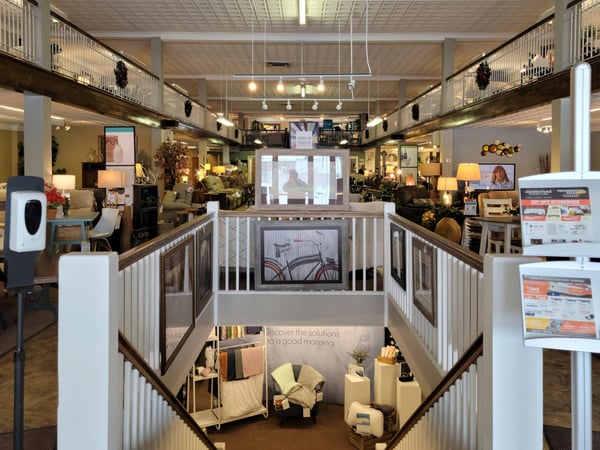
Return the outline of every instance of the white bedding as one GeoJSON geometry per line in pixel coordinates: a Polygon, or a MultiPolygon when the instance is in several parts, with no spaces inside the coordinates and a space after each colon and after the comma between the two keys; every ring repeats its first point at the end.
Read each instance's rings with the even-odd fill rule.
{"type": "Polygon", "coordinates": [[[222,381],[221,388],[222,419],[227,419],[242,416],[258,410],[263,406],[264,373],[241,380],[229,381],[222,381]]]}

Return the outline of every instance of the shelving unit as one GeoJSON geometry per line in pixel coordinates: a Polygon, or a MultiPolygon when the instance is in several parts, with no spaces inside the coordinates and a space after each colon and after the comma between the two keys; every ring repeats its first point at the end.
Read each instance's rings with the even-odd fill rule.
{"type": "Polygon", "coordinates": [[[133,186],[133,218],[132,245],[135,246],[153,238],[158,235],[158,216],[159,202],[158,185],[153,185],[137,184],[133,186]]]}
{"type": "Polygon", "coordinates": [[[262,414],[266,419],[268,415],[268,386],[267,371],[266,330],[263,326],[260,333],[248,335],[235,339],[219,340],[217,330],[207,339],[207,344],[211,344],[214,348],[215,370],[207,376],[198,375],[197,370],[198,366],[194,365],[188,378],[188,409],[195,420],[203,429],[212,426],[220,429],[221,424],[234,421],[262,414]],[[219,360],[219,352],[226,350],[241,348],[252,346],[259,346],[263,348],[263,390],[261,407],[244,414],[233,417],[224,417],[222,401],[223,383],[234,383],[238,381],[229,381],[223,382],[220,375],[219,360]],[[206,409],[196,411],[196,383],[200,381],[209,381],[210,406],[206,409]]]}

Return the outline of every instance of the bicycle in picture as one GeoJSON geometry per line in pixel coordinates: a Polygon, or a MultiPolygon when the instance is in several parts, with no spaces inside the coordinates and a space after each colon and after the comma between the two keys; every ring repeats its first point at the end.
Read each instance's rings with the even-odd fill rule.
{"type": "Polygon", "coordinates": [[[323,244],[327,239],[324,233],[318,230],[312,230],[295,236],[283,243],[272,242],[275,258],[265,257],[262,263],[264,283],[285,282],[306,282],[310,281],[323,282],[340,282],[340,267],[336,258],[324,255],[323,244]]]}

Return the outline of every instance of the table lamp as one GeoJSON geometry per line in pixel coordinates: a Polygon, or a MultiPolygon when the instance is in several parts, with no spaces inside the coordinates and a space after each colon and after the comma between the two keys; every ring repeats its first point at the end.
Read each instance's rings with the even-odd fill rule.
{"type": "Polygon", "coordinates": [[[221,165],[213,167],[213,172],[218,175],[223,175],[226,171],[226,167],[221,165]]]}
{"type": "Polygon", "coordinates": [[[98,170],[98,182],[97,184],[98,188],[106,188],[109,193],[107,197],[108,198],[107,205],[109,207],[116,207],[115,196],[115,192],[117,188],[121,188],[125,186],[126,182],[126,172],[121,170],[98,170]]]}
{"type": "Polygon", "coordinates": [[[477,181],[481,179],[479,164],[475,163],[460,163],[458,166],[456,178],[458,180],[465,181],[465,198],[471,199],[471,195],[473,190],[469,185],[469,181],[477,181]]]}
{"type": "Polygon", "coordinates": [[[442,204],[448,207],[452,205],[452,195],[450,191],[458,191],[457,180],[455,177],[447,177],[439,176],[437,184],[437,191],[444,191],[444,194],[442,196],[442,204]]]}

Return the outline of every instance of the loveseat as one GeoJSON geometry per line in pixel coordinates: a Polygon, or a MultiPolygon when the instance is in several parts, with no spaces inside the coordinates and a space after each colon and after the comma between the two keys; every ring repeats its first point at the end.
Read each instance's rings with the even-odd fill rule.
{"type": "Polygon", "coordinates": [[[165,190],[161,201],[162,211],[160,218],[165,222],[175,222],[177,218],[177,211],[183,210],[192,206],[193,189],[192,185],[184,183],[178,183],[174,185],[172,190],[165,190]]]}

